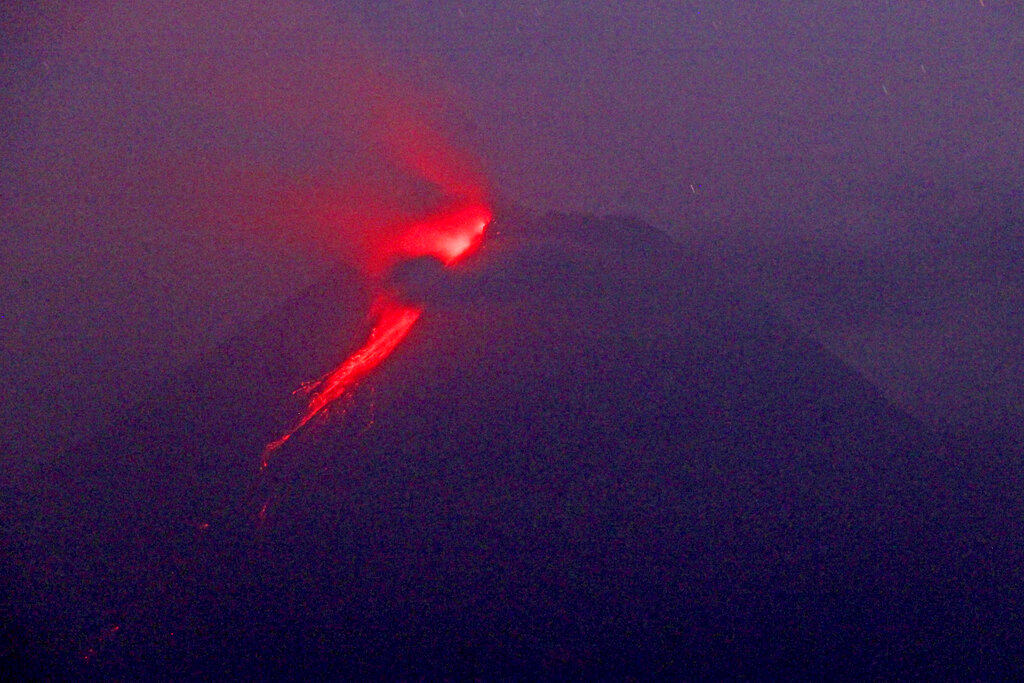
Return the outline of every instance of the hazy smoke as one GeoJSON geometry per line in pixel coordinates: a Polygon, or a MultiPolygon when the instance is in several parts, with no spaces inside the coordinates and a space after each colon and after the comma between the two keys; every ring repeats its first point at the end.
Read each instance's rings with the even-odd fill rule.
{"type": "Polygon", "coordinates": [[[373,231],[410,212],[418,212],[438,194],[463,196],[482,192],[482,182],[467,155],[457,150],[443,130],[443,105],[386,64],[352,26],[308,3],[221,3],[104,3],[43,17],[25,52],[35,60],[40,81],[22,104],[30,134],[20,150],[36,181],[18,204],[22,210],[58,209],[74,220],[87,203],[98,221],[135,230],[140,208],[151,221],[155,212],[186,230],[195,225],[297,235],[347,255],[373,231]]]}
{"type": "MultiPolygon", "coordinates": [[[[79,412],[83,429],[93,414],[82,405],[108,406],[135,400],[139,389],[241,320],[255,315],[338,260],[357,266],[404,221],[452,197],[479,199],[487,190],[471,156],[456,145],[448,94],[427,86],[427,79],[399,69],[374,49],[355,21],[310,2],[83,3],[6,10],[2,108],[5,113],[0,184],[6,231],[2,261],[18,265],[0,276],[5,347],[19,363],[0,388],[5,403],[25,404],[33,392],[52,389],[52,409],[79,412]]],[[[34,429],[23,423],[12,430],[15,443],[34,429]]]]}

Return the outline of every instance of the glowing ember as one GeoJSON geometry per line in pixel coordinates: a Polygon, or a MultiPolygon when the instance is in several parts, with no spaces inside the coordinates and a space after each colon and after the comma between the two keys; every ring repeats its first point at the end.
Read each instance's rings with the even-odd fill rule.
{"type": "MultiPolygon", "coordinates": [[[[304,413],[295,425],[279,438],[268,445],[263,452],[262,466],[267,467],[271,453],[280,447],[322,410],[344,395],[386,359],[406,336],[423,311],[419,308],[399,302],[386,294],[380,294],[374,305],[379,314],[366,343],[333,370],[312,386],[312,395],[304,413]]],[[[372,269],[379,272],[402,258],[434,256],[447,266],[453,265],[477,247],[492,216],[490,209],[482,204],[467,204],[412,224],[378,254],[372,269]]]]}

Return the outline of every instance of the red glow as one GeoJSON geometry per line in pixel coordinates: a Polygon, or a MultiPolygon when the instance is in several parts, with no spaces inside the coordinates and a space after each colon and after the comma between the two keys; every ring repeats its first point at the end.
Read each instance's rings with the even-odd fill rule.
{"type": "Polygon", "coordinates": [[[388,357],[407,334],[421,314],[420,309],[381,298],[376,307],[380,309],[379,317],[371,332],[367,342],[315,385],[312,396],[304,414],[296,424],[281,437],[267,446],[264,452],[263,467],[268,464],[267,456],[286,442],[292,435],[332,402],[338,399],[388,357]]]}
{"type": "MultiPolygon", "coordinates": [[[[344,395],[385,360],[405,337],[422,313],[421,309],[397,301],[382,293],[374,303],[377,319],[365,344],[353,353],[334,370],[313,385],[311,398],[303,415],[292,428],[264,449],[262,464],[266,468],[271,453],[282,446],[314,417],[332,403],[344,395]]],[[[492,217],[491,209],[483,203],[473,202],[463,204],[412,223],[379,250],[371,269],[379,274],[400,259],[422,256],[434,256],[447,266],[453,265],[473,251],[479,244],[492,217]]]]}
{"type": "Polygon", "coordinates": [[[492,219],[491,210],[485,203],[474,202],[462,204],[444,211],[440,211],[422,220],[414,222],[404,229],[392,240],[382,245],[375,257],[371,268],[376,274],[380,274],[397,261],[406,258],[422,256],[434,256],[446,266],[451,266],[472,252],[482,240],[485,229],[492,219]]]}

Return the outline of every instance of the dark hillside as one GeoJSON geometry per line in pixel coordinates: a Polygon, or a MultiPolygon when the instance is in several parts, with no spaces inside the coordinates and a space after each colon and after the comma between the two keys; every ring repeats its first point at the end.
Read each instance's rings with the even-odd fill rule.
{"type": "Polygon", "coordinates": [[[1018,590],[1009,579],[1021,546],[1009,518],[1000,512],[1000,482],[977,474],[971,449],[941,438],[889,403],[864,379],[776,317],[758,298],[658,232],[625,220],[554,215],[499,218],[483,251],[450,275],[424,264],[396,273],[393,279],[428,310],[397,352],[326,420],[296,435],[259,476],[258,455],[302,407],[290,390],[330,369],[361,339],[370,294],[356,278],[339,272],[165,388],[115,428],[47,466],[35,495],[20,504],[12,641],[41,673],[128,679],[405,677],[523,675],[887,675],[965,671],[992,676],[1018,663],[1021,624],[1012,617],[1018,590]]]}

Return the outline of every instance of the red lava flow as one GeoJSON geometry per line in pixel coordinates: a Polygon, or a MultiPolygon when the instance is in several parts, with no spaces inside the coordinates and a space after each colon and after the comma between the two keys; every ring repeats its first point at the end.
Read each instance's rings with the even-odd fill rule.
{"type": "MultiPolygon", "coordinates": [[[[270,455],[284,444],[320,412],[345,394],[383,362],[405,338],[422,313],[422,309],[399,301],[387,293],[380,293],[372,307],[378,314],[367,341],[336,368],[312,385],[310,400],[301,418],[280,437],[266,446],[262,456],[262,468],[268,467],[270,455]]],[[[492,216],[489,206],[475,202],[456,206],[410,224],[393,239],[381,245],[368,267],[371,272],[380,275],[401,259],[432,255],[449,268],[469,254],[479,245],[492,216]]]]}

